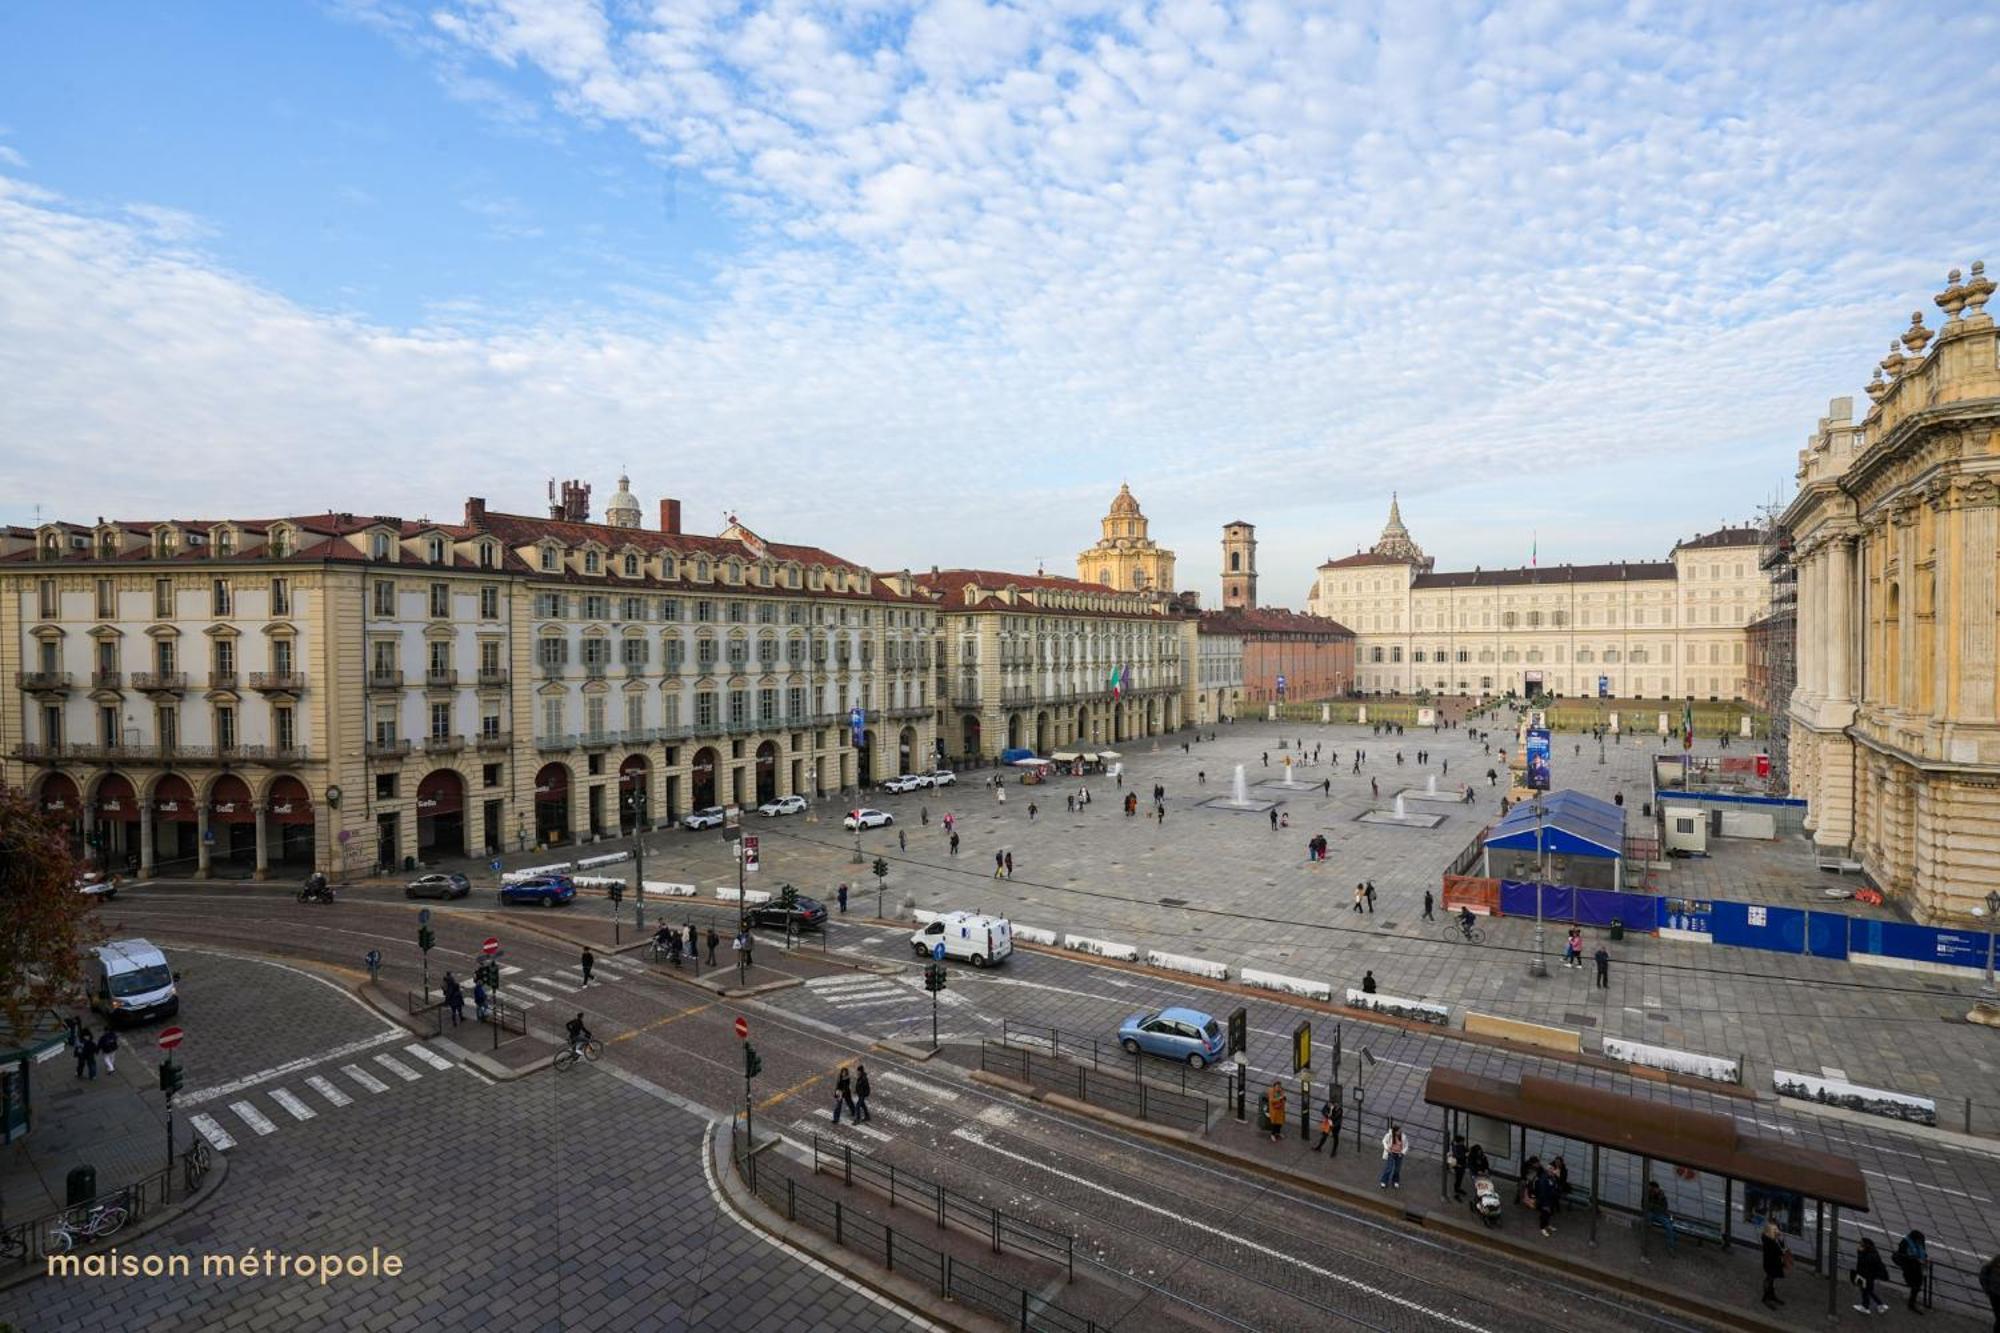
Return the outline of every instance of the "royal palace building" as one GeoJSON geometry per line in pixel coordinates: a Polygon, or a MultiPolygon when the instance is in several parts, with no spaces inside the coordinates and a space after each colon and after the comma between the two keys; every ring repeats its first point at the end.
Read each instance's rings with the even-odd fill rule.
{"type": "Polygon", "coordinates": [[[1759,563],[1760,529],[1730,526],[1681,542],[1661,561],[1440,572],[1411,537],[1392,498],[1388,522],[1373,548],[1320,565],[1308,598],[1308,609],[1353,631],[1356,688],[1364,693],[1506,694],[1654,698],[1738,699],[1747,692],[1746,629],[1769,608],[1769,576],[1759,563]]]}
{"type": "Polygon", "coordinates": [[[1851,854],[1874,880],[1926,920],[1968,913],[2000,880],[2000,562],[2000,338],[1986,306],[1996,285],[1976,263],[1968,276],[1954,269],[1935,300],[1945,319],[1934,332],[1917,312],[1883,359],[1866,391],[1872,405],[1856,423],[1849,399],[1837,399],[1799,456],[1798,492],[1780,520],[1796,568],[1797,676],[1790,700],[1792,791],[1809,801],[1808,825],[1822,848],[1851,854]]]}
{"type": "Polygon", "coordinates": [[[15,692],[0,716],[0,780],[29,789],[103,865],[147,875],[315,867],[339,872],[440,856],[569,844],[675,818],[696,807],[841,792],[929,761],[935,750],[934,646],[938,613],[911,580],[887,578],[818,548],[765,541],[736,522],[717,537],[682,532],[677,501],[665,500],[651,529],[623,479],[604,522],[589,521],[588,488],[568,482],[546,517],[499,513],[472,498],[458,523],[334,512],[274,519],[53,523],[0,535],[0,670],[15,692]]]}

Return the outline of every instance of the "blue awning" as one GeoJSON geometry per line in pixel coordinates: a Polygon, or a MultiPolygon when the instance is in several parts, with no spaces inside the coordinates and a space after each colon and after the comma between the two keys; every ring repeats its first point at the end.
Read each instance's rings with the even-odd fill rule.
{"type": "Polygon", "coordinates": [[[1536,852],[1538,847],[1548,853],[1603,858],[1622,858],[1624,835],[1624,808],[1572,790],[1549,793],[1539,804],[1526,800],[1513,807],[1486,839],[1484,845],[1489,850],[1536,852]]]}

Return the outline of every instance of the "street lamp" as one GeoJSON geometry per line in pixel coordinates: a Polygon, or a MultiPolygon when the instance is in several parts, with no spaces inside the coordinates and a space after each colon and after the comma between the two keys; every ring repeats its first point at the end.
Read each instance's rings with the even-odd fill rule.
{"type": "Polygon", "coordinates": [[[1541,791],[1537,789],[1535,804],[1537,856],[1535,950],[1529,966],[1529,973],[1532,977],[1545,978],[1548,974],[1545,956],[1545,931],[1543,915],[1543,895],[1546,879],[1544,837],[1544,809],[1541,791]]]}
{"type": "Polygon", "coordinates": [[[1984,979],[1979,994],[1981,1006],[1990,1009],[2000,1000],[2000,990],[1996,990],[1995,965],[1996,930],[2000,930],[2000,891],[1988,891],[1983,908],[1973,907],[1973,915],[1986,918],[1989,947],[1984,979]]]}

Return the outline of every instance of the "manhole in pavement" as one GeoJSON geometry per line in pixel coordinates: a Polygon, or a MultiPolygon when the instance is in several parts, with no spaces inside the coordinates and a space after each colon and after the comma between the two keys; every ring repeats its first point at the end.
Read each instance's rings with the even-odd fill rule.
{"type": "Polygon", "coordinates": [[[1597,1024],[1597,1020],[1594,1016],[1572,1012],[1566,1012],[1562,1015],[1565,1021],[1582,1027],[1593,1027],[1597,1024]]]}
{"type": "Polygon", "coordinates": [[[1178,908],[1187,906],[1187,900],[1178,898],[1164,897],[1157,900],[1159,905],[1174,908],[1178,908]]]}

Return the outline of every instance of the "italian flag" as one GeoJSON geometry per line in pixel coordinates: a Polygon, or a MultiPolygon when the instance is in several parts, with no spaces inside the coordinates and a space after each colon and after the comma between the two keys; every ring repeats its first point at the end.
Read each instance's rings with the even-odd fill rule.
{"type": "Polygon", "coordinates": [[[1112,668],[1109,679],[1109,686],[1114,698],[1122,697],[1125,679],[1125,669],[1122,665],[1112,668]]]}
{"type": "Polygon", "coordinates": [[[1684,702],[1682,725],[1684,750],[1691,750],[1694,736],[1694,728],[1691,701],[1684,702]]]}

